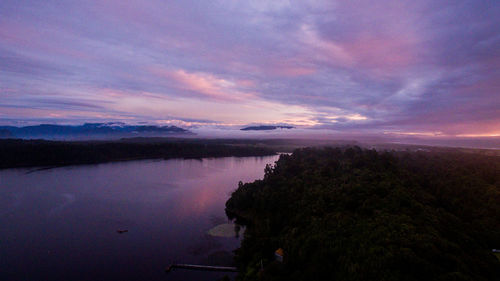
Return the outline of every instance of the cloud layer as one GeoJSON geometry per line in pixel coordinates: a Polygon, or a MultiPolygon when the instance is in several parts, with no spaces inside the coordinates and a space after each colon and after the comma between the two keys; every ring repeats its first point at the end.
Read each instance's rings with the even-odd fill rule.
{"type": "Polygon", "coordinates": [[[0,123],[16,124],[48,122],[79,123],[90,121],[114,121],[180,124],[186,126],[210,126],[229,127],[250,124],[286,124],[341,132],[472,136],[500,134],[500,4],[496,1],[371,1],[365,0],[343,1],[127,1],[5,1],[0,2],[0,123]]]}

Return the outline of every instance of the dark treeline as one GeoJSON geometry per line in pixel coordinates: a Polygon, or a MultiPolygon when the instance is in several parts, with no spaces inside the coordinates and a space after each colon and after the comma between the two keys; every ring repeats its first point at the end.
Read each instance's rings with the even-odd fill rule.
{"type": "Polygon", "coordinates": [[[172,158],[195,158],[237,156],[262,156],[275,154],[275,152],[267,148],[241,145],[237,146],[214,142],[204,143],[198,140],[194,142],[169,140],[165,141],[130,140],[114,141],[95,141],[79,142],[57,141],[33,140],[8,139],[0,141],[0,168],[28,167],[33,166],[56,166],[76,164],[85,164],[139,159],[172,158]]]}
{"type": "Polygon", "coordinates": [[[500,263],[491,250],[500,248],[500,157],[456,152],[380,152],[351,147],[347,148],[309,148],[296,150],[292,155],[282,155],[274,167],[268,166],[263,180],[239,185],[226,204],[226,212],[230,218],[235,218],[248,226],[240,249],[236,250],[236,261],[240,270],[238,280],[500,280],[500,263]],[[284,248],[284,263],[274,261],[273,254],[277,248],[284,248]]]}

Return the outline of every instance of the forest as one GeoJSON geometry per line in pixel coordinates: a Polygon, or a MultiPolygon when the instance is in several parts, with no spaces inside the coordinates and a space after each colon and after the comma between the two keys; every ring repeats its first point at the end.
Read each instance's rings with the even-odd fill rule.
{"type": "Polygon", "coordinates": [[[0,168],[30,167],[37,166],[57,166],[81,164],[90,164],[117,161],[148,159],[193,158],[242,156],[262,156],[275,154],[274,150],[268,148],[242,144],[238,145],[230,144],[220,141],[183,140],[156,138],[138,138],[136,139],[125,139],[113,141],[57,141],[35,140],[9,139],[0,140],[0,168]]]}
{"type": "Polygon", "coordinates": [[[282,155],[275,165],[267,165],[263,179],[250,183],[241,183],[226,204],[226,215],[247,227],[241,246],[236,252],[235,261],[239,269],[238,280],[489,280],[500,280],[500,262],[491,249],[500,249],[500,157],[455,151],[378,151],[351,146],[339,148],[330,147],[297,149],[290,155],[282,155]],[[274,254],[278,248],[284,249],[283,262],[276,261],[274,254]]]}

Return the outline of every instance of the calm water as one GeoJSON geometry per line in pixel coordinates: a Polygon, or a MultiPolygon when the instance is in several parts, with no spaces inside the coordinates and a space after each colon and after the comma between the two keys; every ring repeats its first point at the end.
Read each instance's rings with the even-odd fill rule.
{"type": "Polygon", "coordinates": [[[173,261],[181,263],[226,264],[231,261],[231,251],[239,246],[239,239],[235,237],[226,238],[209,236],[206,231],[220,223],[227,223],[224,211],[224,203],[240,181],[252,181],[262,177],[265,165],[276,161],[278,156],[261,157],[225,158],[194,160],[140,161],[69,167],[35,171],[27,169],[0,170],[0,280],[216,280],[226,273],[177,270],[165,275],[164,268],[173,261]],[[128,229],[129,233],[117,234],[116,229],[128,229]]]}

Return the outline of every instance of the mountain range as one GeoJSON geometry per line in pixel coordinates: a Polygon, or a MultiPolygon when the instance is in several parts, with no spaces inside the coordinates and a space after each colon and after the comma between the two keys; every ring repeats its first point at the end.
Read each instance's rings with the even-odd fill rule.
{"type": "Polygon", "coordinates": [[[147,136],[166,136],[192,134],[189,130],[174,126],[135,125],[129,125],[122,123],[86,123],[82,125],[65,125],[43,124],[31,126],[18,127],[12,126],[0,126],[0,138],[19,138],[30,139],[34,138],[51,139],[104,139],[128,137],[147,136]]]}

